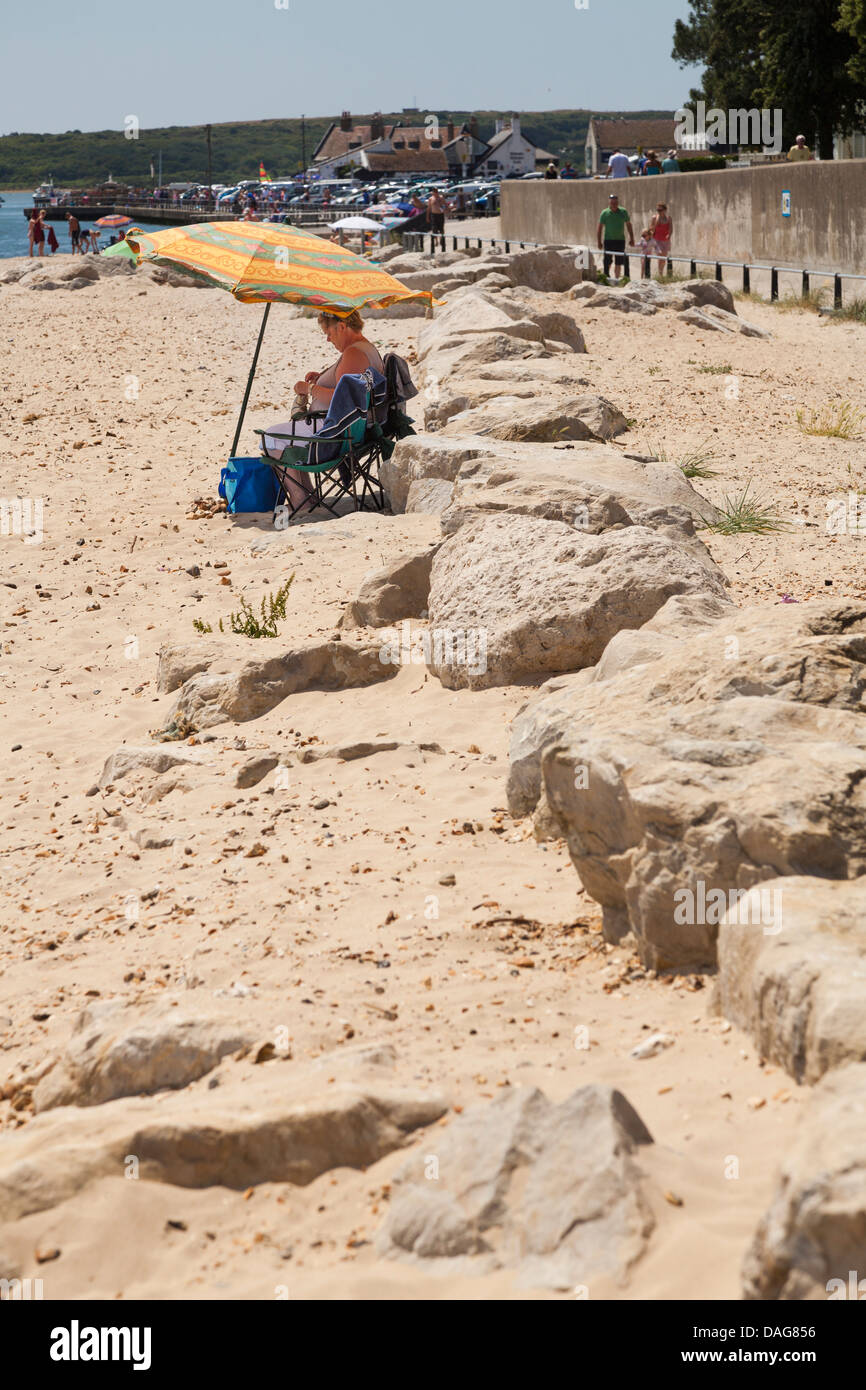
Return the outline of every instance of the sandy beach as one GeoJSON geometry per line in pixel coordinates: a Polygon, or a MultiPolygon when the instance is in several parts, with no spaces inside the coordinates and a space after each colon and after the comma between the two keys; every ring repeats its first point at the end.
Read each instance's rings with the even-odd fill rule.
{"type": "MultiPolygon", "coordinates": [[[[634,945],[603,940],[599,905],[582,889],[563,838],[537,842],[531,820],[511,817],[505,793],[511,721],[532,692],[525,684],[450,690],[421,664],[361,688],[297,693],[250,722],[221,724],[192,736],[189,766],[100,781],[106,760],[124,745],[142,747],[167,726],[178,693],[156,688],[160,649],[197,642],[194,619],[217,629],[244,597],[253,607],[292,577],[281,647],[347,638],[338,621],[368,573],[440,538],[436,513],[350,514],[275,531],[264,518],[205,516],[194,500],[215,498],[262,312],[215,290],[170,287],[139,272],[48,293],[2,284],[3,497],[42,499],[42,536],[3,535],[0,559],[5,757],[0,835],[0,1145],[26,1142],[36,1085],[67,1049],[81,1011],[100,1003],[229,1009],[255,1040],[179,1091],[107,1106],[158,1105],[180,1093],[193,1108],[258,1085],[262,1073],[317,1067],[321,1092],[377,1047],[399,1085],[445,1096],[445,1114],[372,1165],[330,1167],[305,1185],[267,1180],[241,1188],[125,1178],[122,1164],[43,1206],[0,1220],[0,1254],[24,1276],[42,1277],[47,1299],[510,1299],[575,1297],[571,1291],[526,1287],[508,1270],[442,1272],[385,1257],[376,1241],[393,1177],[411,1150],[425,1156],[465,1111],[515,1086],[535,1086],[556,1102],[590,1082],[620,1089],[656,1140],[642,1159],[655,1230],[627,1279],[593,1279],[592,1299],[740,1299],[743,1255],[771,1195],[809,1094],[719,1013],[714,976],[642,970],[634,945]],[[283,753],[288,776],[237,786],[252,754],[283,753]],[[659,1057],[636,1061],[629,1050],[657,1031],[675,1040],[659,1057]],[[371,743],[369,756],[339,757],[341,746],[371,743]],[[275,1061],[256,1056],[276,1036],[284,1041],[275,1061]],[[739,1180],[725,1176],[729,1155],[738,1156],[739,1180]],[[586,1027],[592,1046],[576,1047],[575,1030],[586,1027]]],[[[605,448],[678,458],[703,450],[715,475],[693,483],[712,504],[750,488],[787,526],[768,535],[702,535],[738,606],[866,596],[862,536],[827,532],[828,507],[866,487],[863,440],[805,435],[796,415],[847,401],[864,412],[863,326],[739,299],[737,311],[771,338],[707,333],[667,312],[648,318],[597,307],[588,299],[568,302],[588,351],[556,357],[558,372],[616,405],[630,426],[605,448]]],[[[314,317],[274,306],[244,430],[244,452],[255,453],[252,429],[286,417],[295,379],[329,359],[314,317]]],[[[370,339],[405,356],[418,376],[418,318],[379,318],[367,324],[370,339]]],[[[41,1144],[46,1171],[63,1165],[61,1128],[41,1144]]],[[[229,658],[268,644],[224,637],[229,658]]]]}

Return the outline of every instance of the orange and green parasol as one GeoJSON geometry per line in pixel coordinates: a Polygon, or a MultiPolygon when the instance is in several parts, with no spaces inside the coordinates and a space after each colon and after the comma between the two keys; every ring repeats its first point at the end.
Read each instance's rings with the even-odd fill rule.
{"type": "Polygon", "coordinates": [[[235,454],[271,304],[280,301],[313,307],[344,317],[361,307],[380,308],[398,302],[416,300],[434,302],[430,291],[412,291],[384,270],[343,247],[291,226],[242,221],[210,222],[169,228],[155,233],[133,232],[126,236],[137,260],[178,267],[230,293],[243,303],[265,303],[265,309],[232,449],[235,454]]]}

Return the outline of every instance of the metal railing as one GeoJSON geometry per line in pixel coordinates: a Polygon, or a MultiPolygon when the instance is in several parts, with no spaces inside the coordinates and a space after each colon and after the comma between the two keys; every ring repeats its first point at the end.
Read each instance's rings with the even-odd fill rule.
{"type": "MultiPolygon", "coordinates": [[[[641,278],[650,278],[652,259],[665,259],[668,274],[672,273],[673,263],[688,264],[690,277],[697,278],[697,266],[713,266],[715,281],[723,281],[723,269],[741,270],[743,293],[751,293],[751,271],[765,271],[770,273],[770,301],[774,302],[779,300],[779,274],[792,274],[801,276],[801,295],[809,295],[812,279],[833,280],[834,309],[842,308],[842,281],[846,280],[866,282],[866,275],[808,268],[741,262],[732,262],[689,256],[649,257],[642,252],[610,253],[625,259],[626,275],[631,275],[631,261],[635,259],[641,262],[641,278]]],[[[407,233],[402,237],[407,250],[424,251],[424,242],[429,240],[429,254],[434,255],[437,248],[442,251],[449,249],[447,243],[451,242],[451,249],[459,250],[458,242],[463,240],[465,249],[475,246],[480,250],[484,244],[494,247],[503,247],[505,254],[510,254],[512,247],[542,249],[546,244],[533,241],[501,238],[459,237],[455,234],[407,233]]],[[[596,256],[605,254],[593,251],[596,256]]]]}

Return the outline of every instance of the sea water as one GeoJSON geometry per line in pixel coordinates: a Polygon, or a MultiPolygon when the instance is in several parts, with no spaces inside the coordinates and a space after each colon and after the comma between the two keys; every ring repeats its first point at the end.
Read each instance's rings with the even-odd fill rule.
{"type": "MultiPolygon", "coordinates": [[[[4,203],[0,208],[0,259],[17,256],[27,256],[29,248],[27,231],[28,223],[23,211],[33,206],[32,192],[12,192],[0,190],[4,203]]],[[[58,252],[68,253],[70,249],[68,226],[64,221],[51,221],[48,225],[53,226],[59,244],[58,252]]],[[[144,231],[165,230],[165,224],[135,222],[144,231]]],[[[102,249],[109,245],[112,236],[117,234],[114,230],[103,229],[100,244],[102,249]]],[[[83,229],[90,230],[93,221],[79,217],[83,229]]],[[[44,255],[51,256],[46,243],[44,255]]]]}

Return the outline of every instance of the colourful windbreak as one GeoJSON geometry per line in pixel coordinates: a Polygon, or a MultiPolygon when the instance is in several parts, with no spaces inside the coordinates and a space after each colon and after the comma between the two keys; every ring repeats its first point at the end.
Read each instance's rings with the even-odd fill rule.
{"type": "Polygon", "coordinates": [[[395,278],[346,248],[291,226],[250,222],[220,222],[174,227],[155,233],[131,232],[126,239],[140,259],[168,266],[178,266],[230,292],[243,303],[283,301],[318,307],[344,317],[361,306],[383,307],[399,301],[420,300],[433,304],[431,291],[411,291],[395,278]]]}

